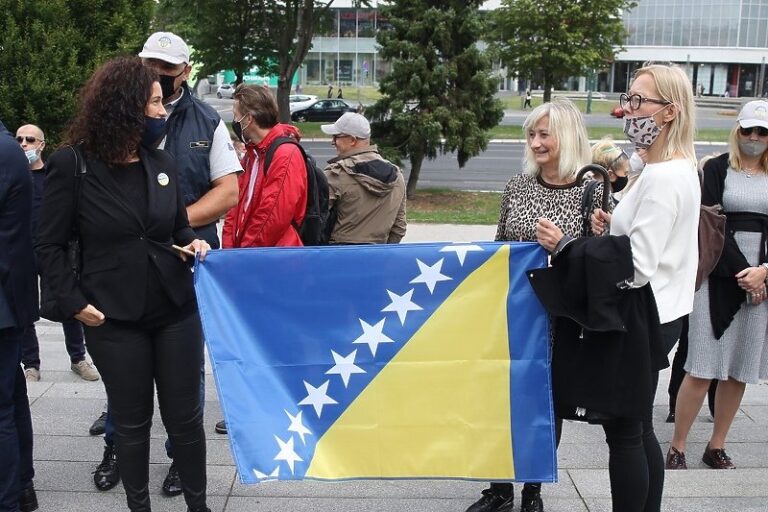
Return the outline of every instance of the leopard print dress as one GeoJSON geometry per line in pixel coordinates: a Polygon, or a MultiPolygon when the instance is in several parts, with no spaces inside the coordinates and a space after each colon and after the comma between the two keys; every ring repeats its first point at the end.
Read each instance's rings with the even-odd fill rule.
{"type": "MultiPolygon", "coordinates": [[[[564,234],[574,237],[582,236],[583,218],[581,207],[584,188],[589,179],[566,185],[553,185],[545,183],[538,175],[519,174],[510,179],[502,196],[499,219],[495,241],[536,241],[536,222],[541,217],[547,218],[560,228],[564,234]]],[[[603,184],[599,184],[595,189],[590,211],[601,207],[603,184]]],[[[591,229],[588,228],[587,235],[591,235],[591,229]]]]}

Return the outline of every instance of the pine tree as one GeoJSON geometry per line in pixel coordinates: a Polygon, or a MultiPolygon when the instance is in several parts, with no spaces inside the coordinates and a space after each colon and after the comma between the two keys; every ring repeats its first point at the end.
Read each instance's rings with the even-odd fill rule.
{"type": "Polygon", "coordinates": [[[488,130],[498,124],[504,114],[501,104],[494,96],[499,82],[492,74],[490,58],[476,47],[485,27],[479,10],[482,1],[399,0],[378,8],[391,25],[391,30],[381,30],[377,36],[381,58],[391,63],[392,71],[380,83],[381,99],[366,112],[373,121],[374,139],[397,159],[408,158],[411,166],[407,189],[408,197],[415,192],[424,158],[435,159],[438,154],[456,151],[459,166],[463,167],[469,158],[485,150],[490,138],[488,130]]]}
{"type": "Polygon", "coordinates": [[[37,124],[45,133],[48,147],[54,148],[74,110],[79,89],[97,66],[109,58],[118,54],[137,54],[149,33],[154,1],[148,0],[0,0],[0,67],[2,78],[0,82],[0,118],[11,132],[25,123],[37,124]]]}

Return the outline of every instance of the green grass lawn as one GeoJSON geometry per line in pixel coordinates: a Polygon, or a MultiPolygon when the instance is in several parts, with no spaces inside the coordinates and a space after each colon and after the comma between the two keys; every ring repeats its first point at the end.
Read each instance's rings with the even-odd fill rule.
{"type": "Polygon", "coordinates": [[[407,218],[409,222],[460,224],[497,224],[501,198],[501,193],[495,192],[468,192],[445,189],[419,189],[407,202],[407,218]]]}
{"type": "MultiPolygon", "coordinates": [[[[588,135],[591,140],[596,140],[608,135],[619,141],[625,141],[622,124],[618,120],[615,127],[594,127],[588,128],[588,135]]],[[[491,131],[492,138],[507,139],[523,139],[522,125],[501,125],[494,127],[491,131]]],[[[696,141],[717,142],[727,142],[730,130],[708,129],[698,130],[696,137],[696,141]]],[[[295,123],[304,137],[312,138],[327,137],[320,129],[321,122],[306,122],[304,123],[295,123]]]]}
{"type": "MultiPolygon", "coordinates": [[[[614,108],[618,106],[618,102],[614,100],[607,100],[593,99],[592,102],[591,112],[609,114],[614,108]]],[[[502,102],[504,106],[505,110],[521,110],[524,103],[524,96],[507,96],[502,97],[502,102]]],[[[582,113],[586,113],[586,99],[573,99],[571,100],[582,113]]],[[[543,103],[542,98],[532,97],[532,107],[535,108],[543,103]]]]}
{"type": "MultiPolygon", "coordinates": [[[[351,87],[342,87],[343,97],[344,99],[354,103],[359,102],[367,104],[376,102],[381,96],[377,88],[370,86],[351,87]]],[[[302,87],[302,94],[306,94],[315,95],[319,98],[326,98],[328,86],[312,86],[308,85],[302,87]]],[[[336,98],[338,93],[338,88],[334,85],[332,98],[336,98]]]]}

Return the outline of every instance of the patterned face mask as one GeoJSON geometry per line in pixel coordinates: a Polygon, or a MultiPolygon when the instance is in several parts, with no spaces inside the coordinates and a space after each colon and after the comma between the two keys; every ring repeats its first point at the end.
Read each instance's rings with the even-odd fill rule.
{"type": "Polygon", "coordinates": [[[633,143],[636,149],[647,149],[655,142],[665,125],[659,126],[652,117],[665,108],[666,106],[648,116],[625,118],[624,132],[629,141],[633,143]]]}

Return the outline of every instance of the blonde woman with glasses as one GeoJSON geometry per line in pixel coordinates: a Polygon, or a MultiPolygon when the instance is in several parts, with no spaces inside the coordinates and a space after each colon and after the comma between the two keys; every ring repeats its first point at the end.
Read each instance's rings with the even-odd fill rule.
{"type": "MultiPolygon", "coordinates": [[[[621,94],[620,101],[624,111],[625,133],[647,164],[634,186],[627,192],[611,214],[598,210],[592,215],[592,230],[599,234],[609,229],[610,235],[627,235],[630,240],[635,275],[630,287],[639,288],[649,284],[654,294],[661,326],[661,340],[652,340],[651,354],[663,351],[661,360],[668,366],[666,355],[679,338],[683,317],[692,311],[698,258],[691,248],[697,246],[700,191],[693,140],[695,111],[691,83],[683,70],[676,66],[654,64],[637,69],[628,94],[621,94]]],[[[610,451],[609,470],[614,512],[656,512],[660,511],[664,477],[664,459],[653,429],[652,416],[653,397],[658,383],[658,363],[646,361],[652,388],[650,398],[640,418],[629,418],[605,432],[610,451]]]]}

